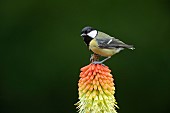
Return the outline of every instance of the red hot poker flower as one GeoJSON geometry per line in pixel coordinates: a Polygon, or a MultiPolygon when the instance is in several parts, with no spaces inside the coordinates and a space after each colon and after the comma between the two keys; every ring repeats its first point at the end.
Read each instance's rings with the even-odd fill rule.
{"type": "Polygon", "coordinates": [[[112,78],[112,74],[110,74],[111,70],[106,66],[104,66],[101,64],[90,64],[86,66],[82,68],[81,67],[80,79],[78,84],[79,90],[78,88],[79,94],[79,102],[76,103],[78,110],[79,108],[79,113],[117,113],[115,109],[117,107],[116,102],[114,95],[115,91],[114,82],[113,84],[114,79],[112,78]]]}

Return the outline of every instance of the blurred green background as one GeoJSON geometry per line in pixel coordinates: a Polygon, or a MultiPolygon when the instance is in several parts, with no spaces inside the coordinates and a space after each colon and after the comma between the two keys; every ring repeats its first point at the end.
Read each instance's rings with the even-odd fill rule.
{"type": "Polygon", "coordinates": [[[76,111],[74,104],[78,101],[78,97],[77,84],[79,77],[80,68],[88,64],[91,53],[88,50],[80,36],[81,29],[86,26],[91,26],[107,33],[129,44],[133,44],[137,48],[133,51],[129,50],[125,50],[113,57],[108,61],[105,64],[109,66],[114,76],[116,87],[116,97],[119,108],[118,113],[170,113],[170,45],[170,2],[167,0],[86,0],[83,1],[77,0],[70,1],[66,0],[51,0],[45,1],[31,0],[27,1],[23,0],[2,0],[0,3],[0,84],[0,113],[75,113],[76,111]]]}

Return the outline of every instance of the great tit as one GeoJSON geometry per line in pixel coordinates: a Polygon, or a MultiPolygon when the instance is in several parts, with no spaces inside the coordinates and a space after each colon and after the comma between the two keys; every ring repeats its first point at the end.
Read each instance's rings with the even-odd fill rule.
{"type": "Polygon", "coordinates": [[[84,27],[81,32],[81,36],[82,36],[85,43],[89,48],[90,50],[96,54],[101,56],[106,57],[108,57],[101,61],[95,61],[92,63],[102,63],[110,58],[111,58],[111,56],[119,52],[125,48],[132,49],[132,50],[134,49],[133,45],[130,45],[126,44],[123,42],[110,36],[109,35],[95,29],[91,27],[87,26],[88,27],[84,27]]]}

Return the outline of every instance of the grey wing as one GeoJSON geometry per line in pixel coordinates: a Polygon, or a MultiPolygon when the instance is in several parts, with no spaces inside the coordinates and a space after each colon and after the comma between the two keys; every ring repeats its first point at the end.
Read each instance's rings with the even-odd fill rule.
{"type": "Polygon", "coordinates": [[[107,37],[109,38],[104,38],[96,39],[100,48],[110,49],[117,48],[123,48],[134,49],[132,45],[128,45],[121,41],[112,37],[107,37]]]}

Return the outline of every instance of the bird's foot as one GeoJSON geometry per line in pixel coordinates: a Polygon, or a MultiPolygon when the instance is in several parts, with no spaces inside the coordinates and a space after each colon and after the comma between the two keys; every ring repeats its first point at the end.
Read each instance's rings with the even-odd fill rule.
{"type": "Polygon", "coordinates": [[[91,63],[96,64],[102,64],[102,62],[100,61],[94,61],[91,63]]]}
{"type": "Polygon", "coordinates": [[[100,64],[104,66],[105,66],[102,61],[93,61],[92,64],[100,64]]]}

